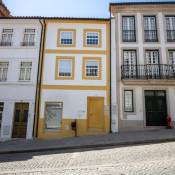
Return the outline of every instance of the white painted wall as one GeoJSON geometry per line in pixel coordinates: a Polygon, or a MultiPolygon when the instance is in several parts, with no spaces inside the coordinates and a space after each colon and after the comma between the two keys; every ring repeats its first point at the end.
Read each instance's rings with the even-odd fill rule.
{"type": "Polygon", "coordinates": [[[174,86],[167,86],[163,87],[158,85],[156,86],[151,85],[141,86],[137,84],[133,86],[129,85],[124,85],[121,79],[121,66],[123,62],[122,53],[122,49],[137,49],[137,64],[144,64],[145,60],[143,59],[145,58],[144,49],[159,49],[160,59],[160,64],[168,64],[167,52],[168,48],[175,49],[175,43],[171,43],[166,41],[165,19],[165,15],[175,15],[175,11],[148,11],[144,10],[142,13],[139,8],[138,11],[134,11],[127,9],[124,11],[117,13],[113,13],[114,19],[110,22],[112,22],[112,27],[111,31],[112,35],[112,63],[112,98],[113,102],[112,105],[117,105],[119,108],[119,116],[121,120],[135,120],[144,122],[145,118],[144,90],[146,88],[154,90],[155,89],[166,90],[167,94],[167,104],[168,112],[172,117],[175,122],[175,108],[174,110],[175,99],[174,86]],[[143,36],[143,15],[157,15],[158,34],[158,38],[159,42],[155,43],[145,43],[143,36]],[[135,16],[136,24],[136,36],[137,42],[133,43],[126,43],[122,42],[122,21],[121,23],[122,16],[127,16],[129,15],[135,16]],[[134,89],[135,110],[133,114],[129,113],[124,118],[123,105],[124,101],[123,100],[123,92],[124,88],[134,89]],[[114,36],[116,36],[116,41],[114,41],[114,36]],[[114,66],[116,62],[117,66],[114,66]],[[116,78],[117,80],[119,81],[115,82],[116,78]],[[118,90],[119,87],[119,92],[118,90]]]}
{"type": "Polygon", "coordinates": [[[26,139],[32,139],[33,124],[34,116],[35,100],[36,86],[38,66],[39,56],[40,39],[41,33],[41,26],[39,20],[21,19],[0,19],[0,39],[1,37],[1,33],[3,28],[11,28],[14,30],[13,37],[13,46],[9,47],[0,47],[0,61],[5,61],[9,62],[7,81],[5,82],[0,82],[0,101],[4,103],[4,109],[2,123],[1,139],[10,139],[12,134],[13,126],[14,108],[16,102],[20,102],[29,103],[29,113],[27,126],[27,130],[26,139]],[[32,78],[30,82],[21,82],[17,79],[19,79],[20,64],[21,61],[32,61],[32,72],[31,76],[32,78]],[[25,28],[29,28],[36,29],[36,35],[35,42],[37,44],[33,47],[25,47],[21,46],[21,42],[23,42],[24,30],[25,28]]]}
{"type": "MultiPolygon", "coordinates": [[[[87,97],[90,96],[104,97],[106,100],[106,91],[84,90],[43,90],[41,101],[42,101],[41,106],[41,113],[40,117],[43,118],[44,118],[44,110],[45,102],[63,102],[63,118],[66,119],[86,119],[87,117],[87,97]]],[[[105,100],[105,104],[106,106],[106,102],[105,100]]]]}
{"type": "Polygon", "coordinates": [[[91,22],[87,23],[89,24],[83,23],[78,23],[80,22],[74,23],[66,23],[56,22],[54,23],[49,23],[49,25],[47,27],[47,32],[46,36],[47,40],[46,45],[46,49],[58,49],[58,48],[57,45],[58,33],[58,29],[75,29],[76,31],[76,47],[63,47],[59,48],[59,49],[70,50],[106,50],[106,25],[104,24],[90,24],[91,22]],[[83,47],[83,33],[84,29],[101,29],[102,33],[102,46],[101,48],[91,47],[83,47]]]}
{"type": "MultiPolygon", "coordinates": [[[[49,53],[45,54],[44,58],[44,62],[42,84],[45,85],[62,85],[73,86],[107,86],[107,59],[110,59],[104,54],[93,54],[89,53],[83,54],[81,53],[77,54],[69,52],[69,53],[62,54],[60,53],[54,54],[56,53],[49,53]],[[74,80],[55,80],[55,72],[56,64],[55,66],[57,56],[61,57],[62,56],[66,56],[75,57],[75,65],[74,80]],[[82,71],[83,57],[89,57],[91,58],[100,57],[102,62],[102,80],[82,80],[82,71]]],[[[46,45],[45,49],[54,50],[89,50],[106,51],[107,47],[106,42],[107,42],[106,35],[107,30],[106,29],[106,24],[96,24],[89,22],[89,24],[85,23],[67,23],[56,22],[47,24],[46,45]],[[88,47],[83,47],[83,29],[102,29],[102,48],[88,47]],[[76,29],[76,47],[57,47],[57,37],[58,29],[76,29]]],[[[44,118],[44,108],[45,102],[52,102],[59,101],[63,102],[63,118],[74,119],[79,119],[77,118],[85,119],[87,116],[87,96],[99,96],[105,98],[105,107],[104,105],[105,110],[109,110],[109,106],[106,108],[107,99],[106,95],[106,90],[74,90],[48,89],[50,90],[42,89],[41,101],[40,118],[44,118]]]]}

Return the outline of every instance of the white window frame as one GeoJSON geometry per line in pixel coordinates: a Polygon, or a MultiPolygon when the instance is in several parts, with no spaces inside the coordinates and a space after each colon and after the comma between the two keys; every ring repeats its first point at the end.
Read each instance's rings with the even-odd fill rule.
{"type": "Polygon", "coordinates": [[[13,33],[13,29],[11,28],[4,28],[2,29],[1,40],[1,46],[12,46],[13,33]]]}
{"type": "Polygon", "coordinates": [[[1,62],[0,60],[0,82],[4,82],[7,81],[8,71],[9,62],[1,62]],[[6,75],[4,75],[4,74],[5,74],[6,75]],[[4,77],[5,76],[5,79],[4,77]]]}
{"type": "Polygon", "coordinates": [[[168,50],[168,61],[169,65],[175,65],[175,49],[173,50],[168,50]],[[172,57],[170,57],[170,52],[172,52],[172,57]],[[173,60],[170,60],[171,59],[173,60]]]}
{"type": "Polygon", "coordinates": [[[126,89],[124,91],[124,112],[134,112],[134,91],[131,89],[132,90],[126,89]],[[128,97],[130,98],[129,101],[127,101],[129,100],[125,98],[128,97]],[[129,94],[126,94],[127,93],[129,94]],[[127,95],[129,96],[126,96],[127,95]]]}
{"type": "Polygon", "coordinates": [[[165,17],[166,32],[167,42],[175,42],[175,24],[172,23],[175,22],[175,15],[168,15],[166,16],[165,17]],[[169,26],[168,23],[167,18],[169,18],[169,26]],[[168,37],[169,35],[170,37],[171,38],[168,37]]]}
{"type": "Polygon", "coordinates": [[[23,39],[22,46],[35,46],[35,39],[36,33],[36,29],[32,28],[28,28],[24,29],[24,35],[23,39]]]}
{"type": "MultiPolygon", "coordinates": [[[[63,110],[63,102],[46,102],[45,105],[45,119],[44,126],[46,127],[44,127],[46,131],[57,131],[61,129],[62,125],[63,110]],[[57,127],[56,125],[52,127],[48,127],[46,121],[47,123],[47,117],[48,119],[47,112],[47,105],[49,106],[53,106],[51,105],[56,106],[57,106],[57,108],[62,110],[61,113],[61,115],[57,124],[57,127]]],[[[56,115],[52,114],[52,118],[55,117],[55,116],[56,115]]]]}
{"type": "Polygon", "coordinates": [[[19,81],[25,81],[26,82],[27,81],[31,81],[32,79],[32,61],[21,61],[20,64],[19,77],[19,81]],[[25,66],[21,64],[31,64],[29,66],[25,66]],[[27,76],[27,69],[30,73],[31,74],[27,76]],[[22,77],[22,69],[24,69],[24,74],[22,77]],[[30,78],[27,78],[28,77],[30,78]]]}

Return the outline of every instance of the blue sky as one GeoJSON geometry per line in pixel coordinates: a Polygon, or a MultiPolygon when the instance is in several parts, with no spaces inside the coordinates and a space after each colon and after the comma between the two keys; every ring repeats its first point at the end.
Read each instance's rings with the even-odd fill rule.
{"type": "MultiPolygon", "coordinates": [[[[60,17],[58,16],[71,17],[109,17],[109,10],[108,12],[110,2],[118,2],[119,0],[3,0],[3,1],[10,10],[12,15],[17,16],[55,16],[60,17]]],[[[125,1],[142,1],[140,0],[120,0],[120,1],[124,2],[125,1]]],[[[170,0],[173,1],[175,1],[175,0],[170,0]]],[[[167,1],[171,1],[169,0],[167,0],[167,1]]]]}

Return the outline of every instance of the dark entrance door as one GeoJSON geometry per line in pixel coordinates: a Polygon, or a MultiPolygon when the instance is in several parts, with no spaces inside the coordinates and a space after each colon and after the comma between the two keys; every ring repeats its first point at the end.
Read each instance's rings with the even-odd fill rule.
{"type": "Polygon", "coordinates": [[[26,136],[27,126],[28,116],[29,104],[27,103],[17,103],[15,104],[14,119],[13,130],[12,137],[15,138],[25,138],[26,136]]]}
{"type": "Polygon", "coordinates": [[[160,91],[146,90],[145,93],[145,99],[146,117],[146,125],[149,126],[165,126],[166,124],[167,109],[166,98],[166,91],[160,91]]]}

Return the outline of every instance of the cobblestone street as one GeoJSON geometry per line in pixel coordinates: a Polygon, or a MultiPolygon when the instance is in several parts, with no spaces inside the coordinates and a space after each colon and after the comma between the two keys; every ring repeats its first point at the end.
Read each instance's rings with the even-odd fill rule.
{"type": "Polygon", "coordinates": [[[89,175],[145,175],[175,175],[175,142],[171,142],[169,143],[156,144],[148,145],[144,145],[125,147],[100,149],[98,150],[75,150],[69,153],[59,152],[24,153],[7,155],[0,155],[0,174],[4,175],[8,174],[11,175],[20,174],[18,175],[27,174],[25,175],[32,174],[49,174],[80,175],[78,174],[84,175],[88,174],[89,175]]]}

